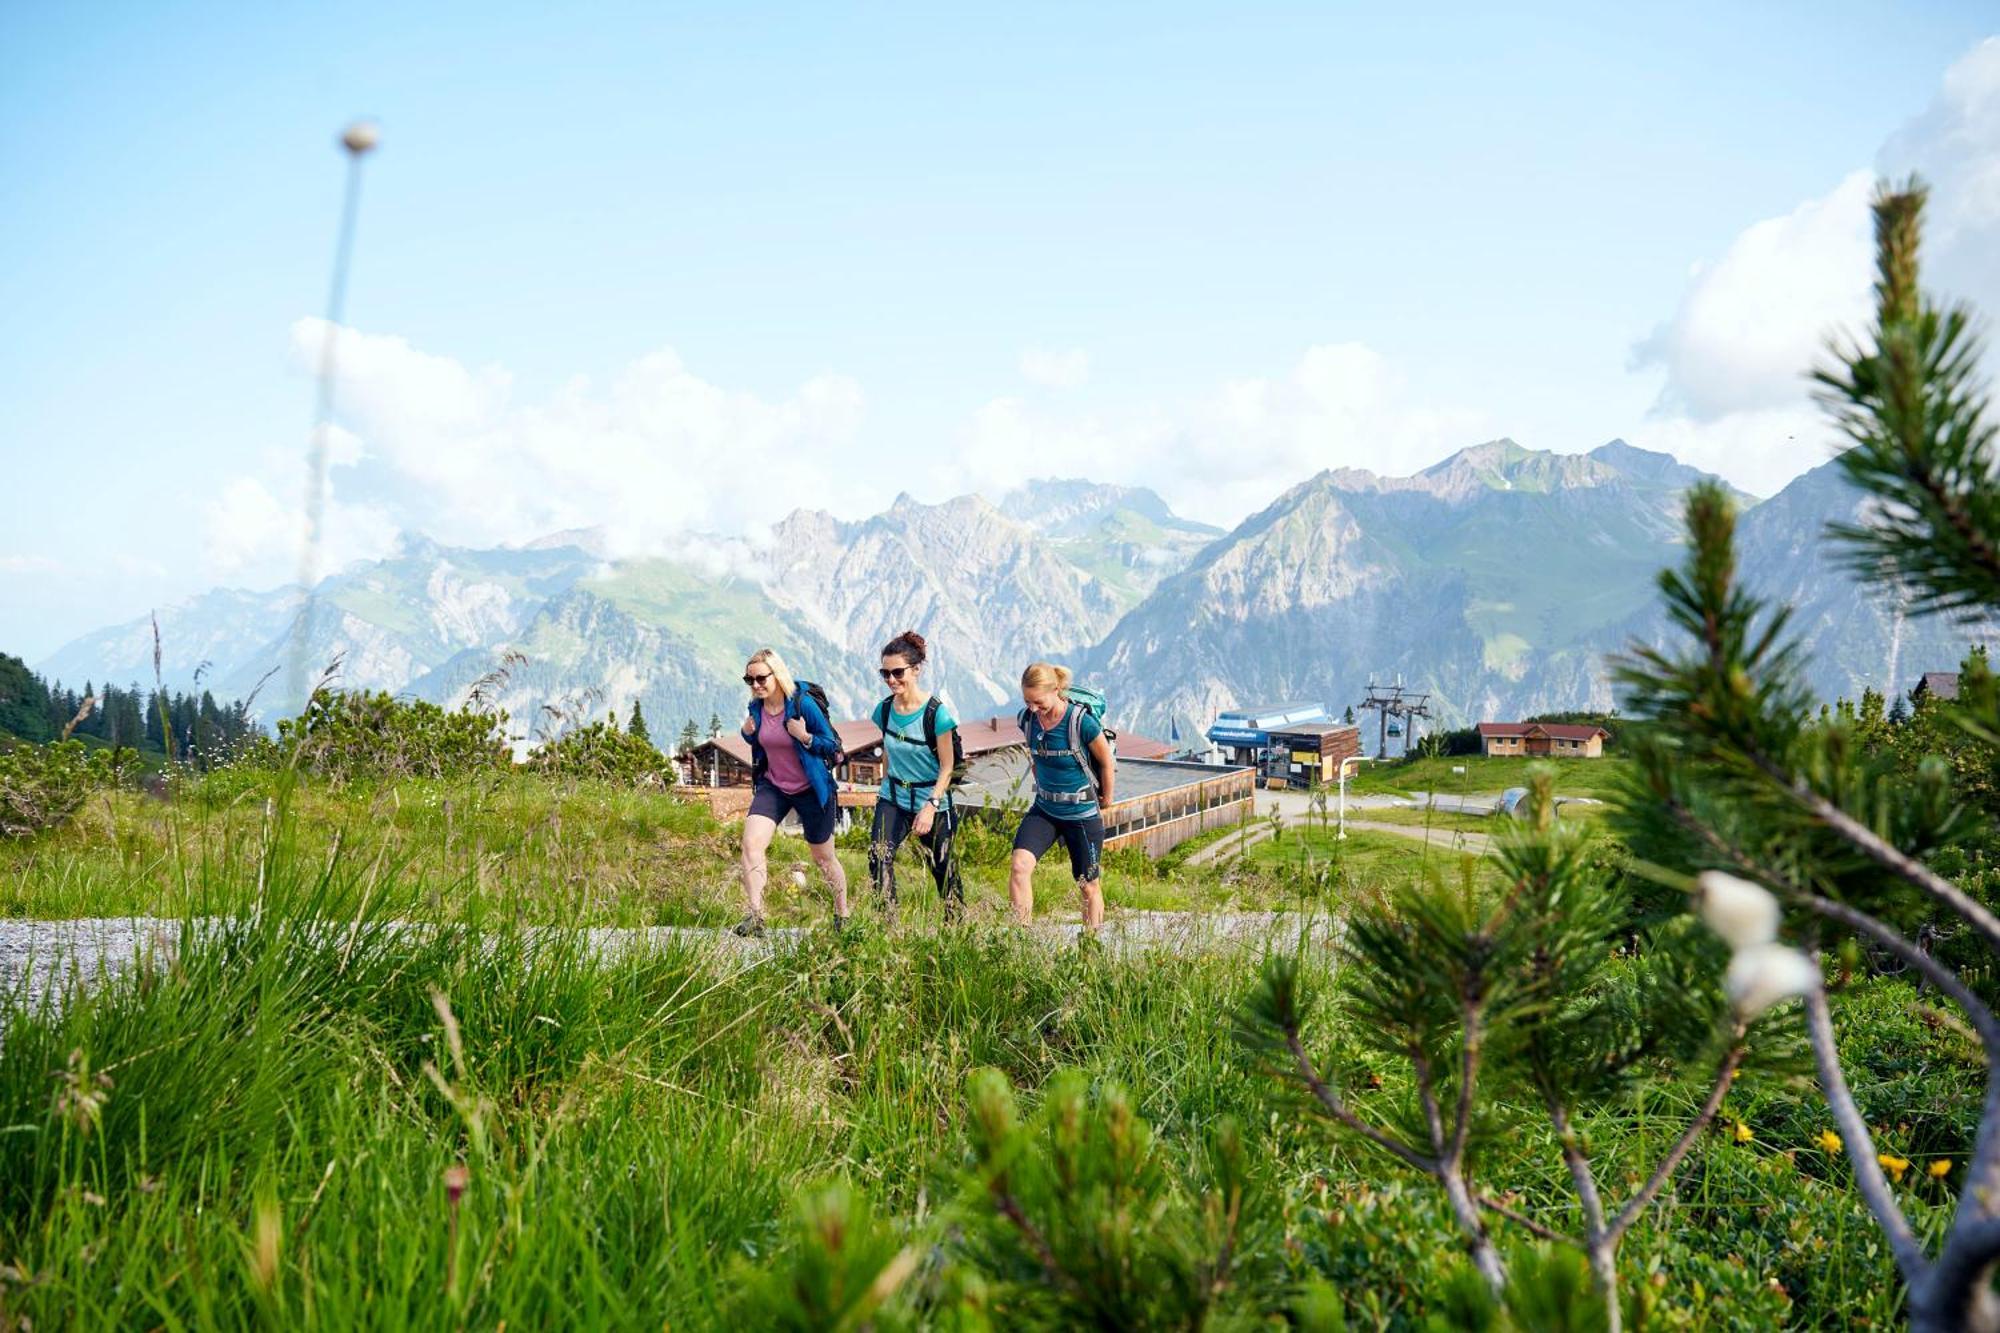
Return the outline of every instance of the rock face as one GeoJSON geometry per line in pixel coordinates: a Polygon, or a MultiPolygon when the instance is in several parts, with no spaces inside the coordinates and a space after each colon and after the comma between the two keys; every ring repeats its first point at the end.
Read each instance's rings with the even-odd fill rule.
{"type": "MultiPolygon", "coordinates": [[[[1969,624],[1938,616],[1911,616],[1907,599],[1887,590],[1860,587],[1841,565],[1837,550],[1820,535],[1827,521],[1854,521],[1863,513],[1864,501],[1833,461],[1800,476],[1773,498],[1742,514],[1738,527],[1738,568],[1744,584],[1774,604],[1792,609],[1788,630],[1805,648],[1809,683],[1821,698],[1856,697],[1866,687],[1889,693],[1906,692],[1925,671],[1955,671],[1971,645],[2000,646],[2000,627],[1985,619],[1969,624]]],[[[1663,615],[1654,606],[1638,628],[1650,643],[1666,641],[1669,631],[1663,615]]]]}
{"type": "Polygon", "coordinates": [[[843,523],[819,511],[798,513],[778,525],[773,534],[774,573],[766,588],[773,602],[861,660],[862,669],[872,674],[880,647],[902,630],[915,627],[937,648],[930,672],[932,685],[948,688],[961,710],[990,706],[1009,698],[1019,671],[1034,659],[1081,652],[1107,632],[1123,608],[1106,589],[1036,533],[977,496],[928,507],[903,496],[885,513],[859,523],[843,523]]]}
{"type": "Polygon", "coordinates": [[[1501,440],[1469,448],[1414,476],[1395,478],[1351,468],[1320,473],[1211,546],[1125,618],[1093,655],[1090,663],[1128,699],[1139,726],[1199,732],[1220,708],[1278,699],[1316,699],[1338,708],[1357,701],[1370,678],[1433,691],[1440,724],[1558,708],[1611,706],[1602,658],[1652,596],[1652,577],[1676,553],[1679,494],[1700,473],[1617,440],[1587,455],[1554,455],[1501,440]]]}
{"type": "MultiPolygon", "coordinates": [[[[1358,700],[1371,677],[1434,691],[1439,725],[1614,703],[1605,658],[1632,641],[1664,638],[1654,576],[1680,558],[1680,496],[1702,472],[1616,440],[1584,455],[1551,455],[1501,440],[1475,446],[1409,478],[1344,468],[1308,478],[1228,534],[1180,519],[1151,491],[1075,481],[1033,481],[994,504],[973,495],[930,506],[901,496],[888,511],[856,523],[804,510],[779,523],[768,544],[690,543],[687,557],[608,560],[591,532],[560,533],[520,548],[464,551],[409,537],[395,555],[326,578],[311,603],[305,657],[314,670],[339,657],[344,683],[457,703],[477,686],[510,712],[522,737],[642,706],[660,735],[742,707],[742,662],[759,646],[778,648],[799,675],[824,684],[838,713],[859,717],[880,694],[876,653],[897,632],[915,626],[936,645],[930,677],[967,716],[1007,705],[1022,667],[1035,659],[1066,660],[1109,691],[1122,726],[1195,736],[1221,708],[1275,699],[1317,699],[1336,709],[1358,700]]],[[[1993,641],[1993,627],[1909,619],[1890,600],[1859,592],[1818,536],[1827,519],[1854,515],[1860,500],[1830,464],[1743,513],[1739,565],[1749,586],[1792,607],[1823,697],[1908,686],[1922,670],[1953,669],[1969,643],[1993,641]]],[[[218,590],[160,612],[164,679],[179,689],[201,679],[223,697],[244,695],[265,680],[256,707],[267,719],[295,709],[284,688],[301,595],[218,590]]],[[[65,682],[152,680],[152,625],[142,618],[83,637],[37,665],[65,682]]]]}

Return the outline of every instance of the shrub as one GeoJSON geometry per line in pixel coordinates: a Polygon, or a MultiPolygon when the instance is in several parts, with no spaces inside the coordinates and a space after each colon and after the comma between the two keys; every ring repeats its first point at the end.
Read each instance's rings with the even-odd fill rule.
{"type": "Polygon", "coordinates": [[[120,783],[137,767],[138,755],[129,749],[90,751],[82,742],[71,739],[44,745],[20,744],[0,751],[0,838],[24,838],[65,823],[95,790],[120,783]]]}
{"type": "Polygon", "coordinates": [[[316,690],[301,717],[279,721],[277,741],[251,751],[251,761],[280,766],[291,766],[338,782],[365,778],[448,777],[511,767],[511,756],[504,733],[505,712],[448,711],[430,702],[397,698],[385,693],[316,690]]]}
{"type": "Polygon", "coordinates": [[[600,721],[570,731],[537,747],[528,764],[539,772],[558,777],[588,779],[648,787],[671,786],[672,780],[667,760],[643,735],[620,731],[615,725],[600,721]]]}

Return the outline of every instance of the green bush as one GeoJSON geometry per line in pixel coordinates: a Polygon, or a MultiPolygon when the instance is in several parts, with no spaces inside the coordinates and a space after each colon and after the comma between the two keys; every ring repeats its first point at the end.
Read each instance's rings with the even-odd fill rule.
{"type": "Polygon", "coordinates": [[[71,739],[45,745],[21,744],[0,750],[0,838],[24,838],[65,823],[94,791],[123,782],[137,768],[138,756],[131,750],[88,749],[82,742],[71,739]]]}
{"type": "Polygon", "coordinates": [[[650,787],[664,787],[673,783],[667,759],[642,736],[625,732],[606,722],[596,722],[568,732],[537,747],[528,764],[539,772],[559,777],[596,780],[650,787]]]}
{"type": "Polygon", "coordinates": [[[504,732],[505,712],[449,711],[426,701],[395,698],[388,692],[316,691],[301,717],[279,721],[277,740],[247,752],[247,762],[270,767],[290,766],[337,782],[368,778],[447,777],[511,768],[511,756],[504,732]]]}

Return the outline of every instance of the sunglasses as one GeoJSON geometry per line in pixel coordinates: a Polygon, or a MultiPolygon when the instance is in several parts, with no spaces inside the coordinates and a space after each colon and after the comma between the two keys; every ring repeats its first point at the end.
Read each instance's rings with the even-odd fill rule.
{"type": "Polygon", "coordinates": [[[893,681],[902,679],[912,668],[904,666],[903,667],[878,669],[878,673],[884,681],[893,681]]]}
{"type": "Polygon", "coordinates": [[[757,686],[769,681],[773,678],[771,672],[758,675],[746,674],[741,678],[746,685],[757,686]]]}

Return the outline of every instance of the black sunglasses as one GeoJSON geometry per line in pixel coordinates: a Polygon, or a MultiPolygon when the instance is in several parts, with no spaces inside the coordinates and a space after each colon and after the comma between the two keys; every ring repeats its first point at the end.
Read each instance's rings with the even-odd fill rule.
{"type": "Polygon", "coordinates": [[[772,679],[772,673],[767,673],[760,675],[745,674],[742,679],[746,685],[756,686],[772,679]]]}
{"type": "Polygon", "coordinates": [[[894,668],[881,668],[878,673],[884,681],[899,680],[913,668],[906,666],[894,668]]]}

